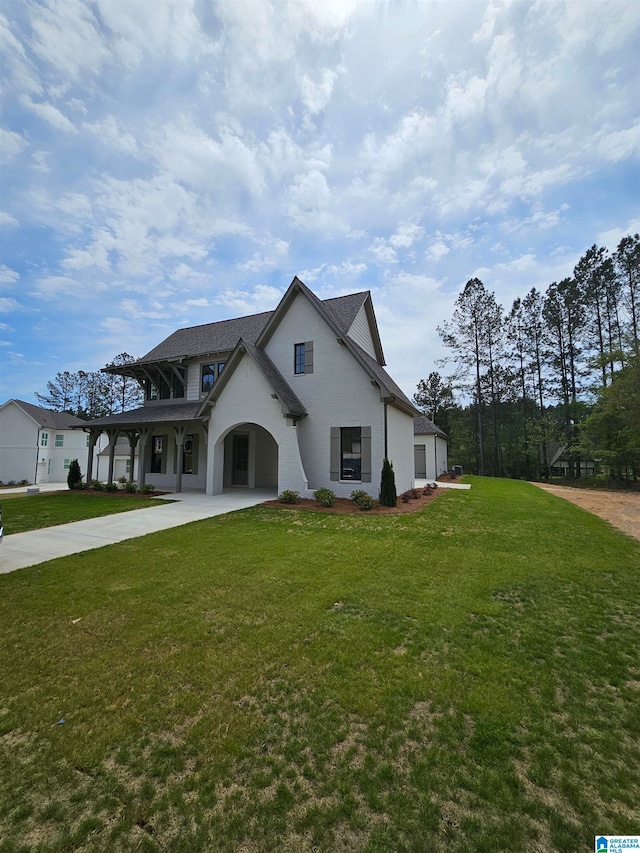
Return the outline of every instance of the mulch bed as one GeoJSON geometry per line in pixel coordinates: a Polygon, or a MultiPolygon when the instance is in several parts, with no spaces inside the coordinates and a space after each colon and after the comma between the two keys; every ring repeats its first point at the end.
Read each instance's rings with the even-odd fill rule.
{"type": "Polygon", "coordinates": [[[326,507],[322,506],[312,499],[301,499],[295,504],[284,504],[276,499],[265,502],[260,505],[285,509],[302,510],[342,515],[349,514],[372,515],[384,515],[414,513],[430,503],[446,490],[438,489],[425,496],[420,488],[420,497],[403,502],[399,495],[396,507],[388,507],[382,506],[376,501],[373,508],[367,511],[361,511],[350,499],[336,498],[334,507],[326,507]]]}

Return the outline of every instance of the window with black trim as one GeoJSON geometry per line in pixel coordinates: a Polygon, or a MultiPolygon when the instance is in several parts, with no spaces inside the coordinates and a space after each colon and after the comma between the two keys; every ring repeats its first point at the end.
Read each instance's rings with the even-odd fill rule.
{"type": "Polygon", "coordinates": [[[340,461],[340,479],[361,481],[362,452],[361,427],[343,427],[340,431],[340,450],[341,454],[340,461]]]}
{"type": "Polygon", "coordinates": [[[209,364],[203,364],[201,367],[201,393],[208,393],[214,385],[216,372],[215,374],[216,366],[214,362],[209,364]]]}
{"type": "Polygon", "coordinates": [[[194,473],[194,469],[193,465],[194,461],[194,439],[193,435],[187,435],[184,440],[183,453],[183,467],[182,474],[190,474],[194,473]]]}
{"type": "Polygon", "coordinates": [[[43,447],[47,447],[48,445],[48,433],[44,431],[41,435],[41,446],[43,447]]]}
{"type": "Polygon", "coordinates": [[[163,473],[163,462],[165,446],[165,436],[153,436],[152,441],[152,449],[151,456],[150,473],[163,473]]]}
{"type": "Polygon", "coordinates": [[[313,340],[307,342],[294,344],[294,375],[308,374],[313,373],[313,340]]]}

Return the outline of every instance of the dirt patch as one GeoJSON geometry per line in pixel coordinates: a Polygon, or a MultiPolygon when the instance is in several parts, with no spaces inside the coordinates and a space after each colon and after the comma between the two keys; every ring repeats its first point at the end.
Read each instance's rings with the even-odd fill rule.
{"type": "Polygon", "coordinates": [[[539,488],[563,498],[602,518],[628,535],[640,541],[640,494],[627,492],[581,489],[540,483],[531,483],[539,488]]]}
{"type": "Polygon", "coordinates": [[[284,504],[276,499],[265,502],[260,506],[276,507],[287,510],[303,510],[342,515],[349,514],[366,515],[382,515],[414,513],[430,503],[446,490],[444,489],[437,489],[426,495],[419,489],[420,497],[410,499],[405,504],[399,496],[396,507],[387,507],[379,505],[377,501],[373,508],[367,511],[360,510],[350,499],[342,498],[336,498],[334,507],[326,507],[322,506],[312,499],[301,499],[295,504],[284,504]]]}

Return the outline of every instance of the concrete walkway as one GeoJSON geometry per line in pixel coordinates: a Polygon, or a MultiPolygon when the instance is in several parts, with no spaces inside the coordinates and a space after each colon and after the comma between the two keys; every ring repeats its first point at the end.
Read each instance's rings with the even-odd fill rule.
{"type": "Polygon", "coordinates": [[[148,534],[253,506],[276,497],[276,491],[267,489],[239,489],[225,491],[222,495],[209,496],[199,493],[168,494],[158,498],[159,506],[127,511],[121,513],[5,536],[0,548],[0,573],[6,573],[59,557],[101,547],[148,534]],[[161,503],[168,500],[176,503],[161,503]]]}

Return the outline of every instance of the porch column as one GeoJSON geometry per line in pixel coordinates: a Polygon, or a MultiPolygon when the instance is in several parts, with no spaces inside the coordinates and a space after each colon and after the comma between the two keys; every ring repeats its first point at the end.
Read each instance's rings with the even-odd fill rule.
{"type": "Polygon", "coordinates": [[[142,427],[139,432],[140,436],[138,468],[138,488],[141,489],[145,486],[145,478],[146,464],[149,448],[149,444],[152,433],[152,427],[142,427]]]}
{"type": "Polygon", "coordinates": [[[182,473],[184,461],[184,441],[187,427],[174,425],[174,429],[176,438],[176,485],[175,489],[176,493],[180,493],[182,486],[182,473]]]}
{"type": "Polygon", "coordinates": [[[90,429],[89,434],[90,438],[88,450],[86,481],[87,485],[92,481],[94,449],[102,430],[90,429]]]}
{"type": "Polygon", "coordinates": [[[107,482],[109,483],[113,482],[114,467],[115,451],[115,447],[120,430],[116,429],[110,429],[106,430],[109,441],[109,456],[108,477],[107,482]]]}
{"type": "Polygon", "coordinates": [[[139,438],[139,434],[132,430],[126,432],[129,441],[130,449],[130,455],[129,460],[130,460],[129,483],[133,483],[134,479],[135,451],[139,438]]]}

